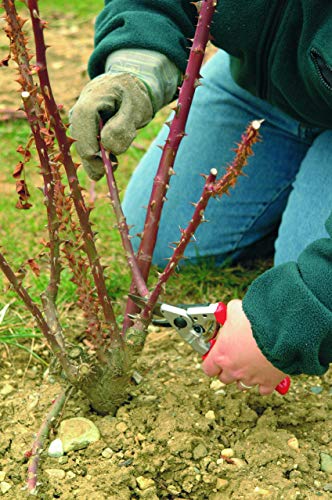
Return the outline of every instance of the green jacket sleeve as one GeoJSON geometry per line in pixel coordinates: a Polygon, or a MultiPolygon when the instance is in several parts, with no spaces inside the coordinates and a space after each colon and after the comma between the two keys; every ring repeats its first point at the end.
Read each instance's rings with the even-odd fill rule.
{"type": "Polygon", "coordinates": [[[259,347],[268,360],[276,367],[288,374],[298,374],[302,373],[320,375],[326,371],[332,359],[332,212],[325,224],[330,237],[317,240],[308,246],[299,257],[298,262],[290,262],[276,267],[266,272],[252,283],[243,301],[244,310],[252,326],[254,336],[259,347]]]}
{"type": "Polygon", "coordinates": [[[185,70],[186,62],[190,43],[188,39],[194,36],[197,12],[195,7],[187,0],[165,0],[161,1],[153,0],[106,0],[105,7],[97,18],[95,30],[95,49],[91,56],[89,63],[89,76],[93,78],[104,72],[105,62],[110,53],[125,48],[142,48],[157,51],[167,56],[181,71],[185,70]]]}

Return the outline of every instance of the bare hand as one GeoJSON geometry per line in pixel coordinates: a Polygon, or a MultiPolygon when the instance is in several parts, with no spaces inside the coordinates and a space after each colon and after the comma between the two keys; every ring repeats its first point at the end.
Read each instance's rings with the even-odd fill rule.
{"type": "Polygon", "coordinates": [[[260,394],[265,395],[272,393],[277,385],[284,379],[285,374],[273,366],[262,353],[258,347],[252,333],[251,325],[242,308],[242,301],[238,300],[231,300],[227,306],[227,320],[225,324],[221,329],[216,342],[203,364],[203,370],[210,377],[217,376],[222,383],[229,384],[235,382],[240,390],[246,390],[239,381],[248,386],[258,385],[260,394]]]}

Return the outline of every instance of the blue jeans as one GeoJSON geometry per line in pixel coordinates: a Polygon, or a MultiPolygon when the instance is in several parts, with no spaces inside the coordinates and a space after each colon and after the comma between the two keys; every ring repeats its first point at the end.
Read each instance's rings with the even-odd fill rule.
{"type": "MultiPolygon", "coordinates": [[[[196,234],[196,240],[189,244],[185,255],[193,262],[199,257],[212,257],[217,265],[227,258],[239,259],[270,256],[275,249],[275,264],[296,260],[300,252],[311,242],[319,238],[328,236],[324,224],[332,208],[332,130],[323,130],[306,127],[266,102],[255,97],[235,84],[230,75],[228,56],[220,50],[203,68],[203,86],[197,89],[186,130],[188,136],[182,141],[175,164],[176,175],[172,177],[162,217],[153,262],[161,267],[165,267],[165,259],[171,255],[170,243],[179,239],[179,227],[185,228],[191,217],[193,208],[190,203],[199,199],[204,181],[199,173],[208,173],[212,167],[217,168],[221,176],[233,157],[232,150],[249,122],[255,119],[266,119],[261,128],[262,141],[254,146],[254,153],[245,169],[246,176],[240,178],[230,196],[210,200],[205,216],[209,222],[201,225],[196,234]]],[[[126,191],[124,202],[124,209],[128,224],[134,224],[132,235],[142,230],[151,187],[162,151],[156,146],[164,144],[169,129],[165,125],[133,174],[126,191]]],[[[133,238],[134,246],[138,246],[139,238],[133,238]]]]}

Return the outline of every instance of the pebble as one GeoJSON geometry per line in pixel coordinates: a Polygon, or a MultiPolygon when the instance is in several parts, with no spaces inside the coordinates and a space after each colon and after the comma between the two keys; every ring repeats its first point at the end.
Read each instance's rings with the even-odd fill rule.
{"type": "Polygon", "coordinates": [[[112,449],[111,448],[107,448],[103,450],[102,453],[103,458],[110,459],[113,455],[114,453],[112,449]]]}
{"type": "Polygon", "coordinates": [[[287,443],[290,448],[295,450],[298,451],[299,449],[299,442],[297,438],[295,437],[290,437],[292,438],[288,439],[287,443]]]}
{"type": "Polygon", "coordinates": [[[229,485],[229,481],[226,479],[221,478],[217,478],[216,485],[216,489],[219,490],[224,489],[229,485]]]}
{"type": "Polygon", "coordinates": [[[193,453],[193,458],[196,460],[198,460],[207,456],[208,454],[208,452],[206,448],[203,444],[199,444],[194,448],[193,453]]]}
{"type": "Polygon", "coordinates": [[[211,381],[210,388],[213,390],[218,390],[225,386],[225,384],[219,380],[218,379],[211,381]]]}
{"type": "Polygon", "coordinates": [[[136,481],[140,490],[145,490],[156,485],[155,484],[154,480],[147,478],[143,476],[140,476],[136,478],[136,481]]]}
{"type": "Polygon", "coordinates": [[[254,493],[262,496],[266,496],[271,495],[271,492],[269,490],[258,487],[255,487],[254,492],[254,493]]]}
{"type": "Polygon", "coordinates": [[[128,427],[126,423],[124,422],[119,422],[116,426],[117,431],[121,433],[124,433],[127,429],[128,427]]]}
{"type": "Polygon", "coordinates": [[[76,476],[76,475],[73,471],[69,470],[70,471],[67,471],[66,475],[66,479],[69,479],[70,480],[75,478],[76,476]]]}
{"type": "Polygon", "coordinates": [[[320,394],[323,390],[324,389],[320,386],[312,386],[310,389],[311,392],[315,394],[320,394]]]}
{"type": "Polygon", "coordinates": [[[330,474],[332,473],[332,458],[329,454],[322,452],[320,453],[321,465],[321,470],[330,474]]]}
{"type": "Polygon", "coordinates": [[[179,488],[172,484],[171,484],[167,486],[167,491],[172,495],[176,497],[179,497],[177,496],[181,493],[181,489],[180,491],[179,488]]]}
{"type": "Polygon", "coordinates": [[[48,456],[51,457],[55,458],[62,457],[64,454],[63,445],[61,439],[57,438],[50,443],[48,450],[48,456]]]}
{"type": "Polygon", "coordinates": [[[62,456],[60,457],[59,458],[58,463],[61,465],[63,465],[67,463],[68,463],[69,459],[67,456],[62,456]]]}
{"type": "Polygon", "coordinates": [[[328,492],[332,492],[332,483],[328,483],[323,486],[323,490],[328,492]]]}
{"type": "Polygon", "coordinates": [[[6,476],[6,472],[2,470],[0,472],[0,482],[3,482],[4,481],[6,476]]]}
{"type": "Polygon", "coordinates": [[[247,466],[247,464],[243,459],[237,458],[232,458],[232,463],[238,467],[239,468],[243,468],[247,466]]]}
{"type": "Polygon", "coordinates": [[[217,395],[226,395],[226,391],[223,389],[219,389],[221,390],[218,390],[214,393],[217,395]]]}
{"type": "Polygon", "coordinates": [[[15,391],[15,388],[10,384],[4,384],[0,391],[0,394],[4,396],[7,396],[15,391]]]}
{"type": "Polygon", "coordinates": [[[3,481],[0,484],[0,490],[3,495],[5,494],[11,489],[12,485],[10,483],[3,481]]]}
{"type": "Polygon", "coordinates": [[[92,421],[82,417],[76,417],[69,419],[63,420],[60,425],[59,432],[59,437],[61,440],[63,445],[63,449],[65,453],[72,450],[78,450],[86,448],[90,443],[98,441],[100,438],[100,434],[99,430],[92,421]]]}
{"type": "Polygon", "coordinates": [[[226,457],[230,458],[234,456],[234,450],[231,448],[226,448],[221,451],[221,453],[222,457],[226,457]]]}
{"type": "Polygon", "coordinates": [[[215,414],[213,410],[209,410],[205,415],[205,417],[207,420],[214,421],[216,418],[215,414]]]}
{"type": "Polygon", "coordinates": [[[61,480],[65,478],[66,474],[64,470],[62,469],[51,468],[49,469],[45,469],[45,473],[51,478],[61,480]]]}

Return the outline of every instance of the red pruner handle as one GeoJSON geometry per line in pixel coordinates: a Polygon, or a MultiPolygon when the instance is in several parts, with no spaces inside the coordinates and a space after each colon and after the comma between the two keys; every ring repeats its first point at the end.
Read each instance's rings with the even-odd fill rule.
{"type": "Polygon", "coordinates": [[[216,320],[220,325],[224,325],[225,321],[226,323],[227,315],[227,306],[223,302],[219,302],[215,311],[214,310],[214,315],[216,320]]]}
{"type": "MultiPolygon", "coordinates": [[[[218,324],[222,325],[226,322],[227,316],[227,306],[223,302],[219,302],[215,311],[214,310],[214,315],[217,322],[218,324]]],[[[205,360],[214,345],[216,341],[216,336],[209,341],[210,346],[209,351],[205,353],[202,357],[203,360],[205,360]]]]}
{"type": "Polygon", "coordinates": [[[275,389],[279,394],[284,395],[287,393],[291,384],[291,380],[290,377],[287,376],[277,385],[275,389]]]}
{"type": "Polygon", "coordinates": [[[203,355],[202,356],[202,360],[205,360],[208,355],[216,342],[216,338],[212,338],[209,342],[210,346],[208,351],[203,355]]]}

